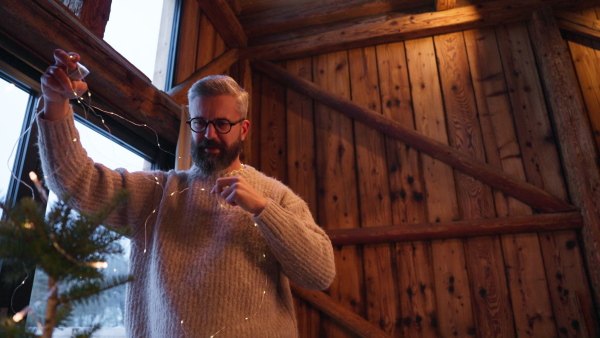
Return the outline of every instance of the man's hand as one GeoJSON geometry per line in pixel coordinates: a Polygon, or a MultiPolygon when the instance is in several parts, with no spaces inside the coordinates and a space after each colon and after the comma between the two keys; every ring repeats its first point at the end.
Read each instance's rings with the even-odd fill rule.
{"type": "Polygon", "coordinates": [[[229,204],[233,206],[239,206],[245,210],[256,215],[260,214],[264,209],[267,203],[267,199],[264,197],[257,191],[241,176],[234,176],[230,177],[218,178],[216,184],[211,191],[211,194],[219,194],[229,204]]]}
{"type": "Polygon", "coordinates": [[[41,85],[44,101],[44,118],[50,120],[56,120],[62,118],[67,114],[69,109],[68,104],[68,100],[82,95],[88,88],[86,83],[82,81],[73,81],[66,76],[68,71],[77,68],[77,63],[80,59],[79,55],[75,53],[67,53],[62,50],[58,49],[54,51],[55,64],[47,68],[46,72],[41,76],[41,85]]]}

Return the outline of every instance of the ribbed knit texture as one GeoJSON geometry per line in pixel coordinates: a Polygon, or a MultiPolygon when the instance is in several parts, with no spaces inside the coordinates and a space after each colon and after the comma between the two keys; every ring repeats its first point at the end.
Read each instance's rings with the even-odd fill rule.
{"type": "Polygon", "coordinates": [[[65,119],[51,122],[38,118],[40,134],[39,148],[47,183],[59,196],[67,193],[73,196],[72,205],[79,210],[92,211],[104,204],[120,189],[128,189],[131,195],[124,207],[108,219],[111,226],[130,226],[133,230],[131,241],[130,272],[136,280],[128,285],[126,325],[129,337],[209,337],[216,334],[220,337],[294,337],[298,336],[292,298],[287,277],[305,288],[322,289],[329,287],[335,274],[332,246],[324,231],[315,224],[306,203],[281,183],[248,166],[238,173],[269,200],[261,215],[254,216],[240,208],[231,206],[215,195],[209,194],[217,177],[206,177],[195,166],[188,171],[150,172],[130,173],[122,169],[114,171],[92,161],[81,146],[71,115],[65,119]]]}

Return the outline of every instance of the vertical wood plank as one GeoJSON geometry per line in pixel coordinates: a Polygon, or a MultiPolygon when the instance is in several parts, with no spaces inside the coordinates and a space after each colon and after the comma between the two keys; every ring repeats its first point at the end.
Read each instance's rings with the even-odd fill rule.
{"type": "Polygon", "coordinates": [[[252,95],[252,102],[250,120],[251,123],[254,127],[250,129],[249,137],[250,149],[251,147],[250,157],[248,160],[249,164],[259,170],[262,170],[260,161],[261,155],[261,141],[260,136],[261,116],[262,86],[261,86],[263,75],[257,72],[254,72],[251,79],[253,92],[252,95]]]}
{"type": "MultiPolygon", "coordinates": [[[[254,103],[253,75],[249,60],[245,59],[238,62],[239,64],[239,83],[241,87],[245,89],[249,97],[247,118],[251,124],[249,133],[244,141],[242,153],[240,156],[241,163],[246,163],[252,166],[256,166],[253,158],[253,139],[255,136],[254,128],[258,131],[260,124],[254,122],[256,121],[255,115],[257,115],[258,110],[255,110],[254,103]]],[[[258,87],[257,91],[261,89],[258,87]]],[[[258,77],[258,74],[254,75],[258,77]]]]}
{"type": "Polygon", "coordinates": [[[260,155],[261,171],[267,175],[276,178],[287,184],[287,179],[286,138],[285,96],[285,88],[267,77],[263,77],[261,85],[261,108],[260,128],[261,150],[260,155]]]}
{"type": "Polygon", "coordinates": [[[177,48],[178,48],[175,78],[175,84],[179,84],[189,77],[196,69],[196,59],[198,35],[198,28],[200,20],[200,10],[197,1],[185,1],[183,4],[180,31],[177,48]]]}
{"type": "MultiPolygon", "coordinates": [[[[395,265],[400,306],[396,328],[396,336],[411,337],[428,337],[439,336],[438,325],[438,317],[436,308],[430,243],[426,241],[418,242],[401,242],[395,244],[395,265]]],[[[427,211],[423,194],[424,190],[422,175],[420,168],[420,157],[417,151],[395,140],[386,137],[387,167],[389,178],[392,213],[392,224],[398,226],[406,224],[427,222],[427,211]]],[[[409,127],[415,128],[404,42],[376,46],[380,89],[383,114],[409,127]]]]}
{"type": "MultiPolygon", "coordinates": [[[[317,200],[320,207],[318,211],[318,224],[326,229],[356,228],[359,224],[354,147],[352,120],[320,104],[315,104],[315,119],[317,154],[317,200]]],[[[330,296],[343,306],[362,316],[365,316],[363,295],[364,290],[362,258],[358,246],[345,246],[341,248],[334,248],[336,263],[337,275],[329,290],[330,296]]],[[[342,52],[320,55],[313,58],[313,81],[324,89],[349,98],[350,90],[347,52],[342,52]]],[[[327,337],[343,337],[349,334],[336,326],[331,320],[323,318],[322,323],[323,335],[327,337]]]]}
{"type": "MultiPolygon", "coordinates": [[[[500,26],[496,28],[498,43],[506,78],[518,136],[524,162],[527,180],[548,191],[559,198],[567,199],[563,175],[553,132],[551,128],[531,45],[526,27],[522,22],[508,26],[500,26]]],[[[559,332],[569,331],[573,332],[571,322],[581,316],[573,299],[564,295],[564,289],[585,293],[587,289],[585,273],[576,266],[582,266],[580,248],[569,245],[573,234],[568,232],[541,233],[539,238],[544,260],[549,290],[554,312],[551,320],[556,322],[559,332]]],[[[552,315],[541,308],[543,299],[539,299],[537,308],[529,307],[528,313],[539,313],[541,318],[552,315]]],[[[589,297],[583,303],[589,302],[589,297]]],[[[539,327],[536,323],[535,330],[539,327]]]]}
{"type": "MultiPolygon", "coordinates": [[[[447,122],[450,144],[460,151],[482,161],[486,159],[471,80],[463,34],[461,32],[441,35],[434,38],[439,65],[444,101],[447,114],[447,122]]],[[[504,263],[501,246],[498,236],[470,238],[466,240],[466,254],[470,281],[476,313],[477,334],[483,336],[505,336],[513,333],[512,326],[511,313],[506,280],[503,267],[504,263]]],[[[455,175],[459,206],[462,219],[494,218],[495,214],[491,189],[473,178],[455,170],[455,175]]],[[[538,263],[542,262],[538,251],[538,263]]]]}
{"type": "MultiPolygon", "coordinates": [[[[389,225],[392,221],[388,178],[386,168],[386,151],[383,137],[375,130],[358,122],[354,122],[355,138],[358,178],[361,227],[368,227],[389,225]]],[[[385,332],[392,334],[395,328],[397,312],[396,292],[392,272],[391,249],[389,244],[378,244],[376,245],[365,245],[363,249],[367,310],[367,319],[374,324],[379,326],[385,332]]],[[[349,50],[351,94],[353,102],[368,107],[374,111],[380,112],[381,108],[376,56],[374,47],[349,50]]]]}
{"type": "MultiPolygon", "coordinates": [[[[286,103],[288,168],[289,186],[308,203],[311,212],[316,220],[317,212],[316,174],[315,165],[315,134],[313,100],[305,95],[300,94],[293,90],[287,88],[286,95],[287,103],[286,103]]],[[[320,325],[320,312],[305,302],[298,300],[296,306],[298,325],[301,337],[318,337],[320,325]]],[[[312,81],[312,58],[304,58],[285,62],[287,70],[299,77],[312,81]]]]}
{"type": "MultiPolygon", "coordinates": [[[[464,336],[475,333],[475,326],[463,245],[463,241],[458,239],[432,241],[432,256],[435,280],[435,291],[437,304],[439,329],[442,336],[464,336]]],[[[418,131],[441,142],[448,143],[442,99],[432,38],[424,38],[405,42],[416,125],[418,131]]],[[[459,220],[459,215],[453,171],[450,167],[428,156],[421,155],[429,222],[459,220]]]]}
{"type": "Polygon", "coordinates": [[[215,52],[215,37],[216,33],[214,28],[209,20],[206,16],[204,12],[201,12],[199,27],[199,33],[197,45],[196,70],[204,66],[214,59],[213,55],[215,52]]]}

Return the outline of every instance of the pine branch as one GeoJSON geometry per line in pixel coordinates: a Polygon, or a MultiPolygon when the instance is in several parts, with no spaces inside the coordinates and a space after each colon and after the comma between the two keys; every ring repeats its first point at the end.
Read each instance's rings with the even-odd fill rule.
{"type": "Polygon", "coordinates": [[[68,302],[74,304],[82,303],[92,301],[94,297],[99,297],[99,294],[103,292],[121,285],[123,285],[133,280],[133,276],[123,275],[118,276],[114,276],[111,282],[100,282],[96,281],[88,282],[71,287],[65,294],[61,294],[58,300],[59,305],[68,302]]]}

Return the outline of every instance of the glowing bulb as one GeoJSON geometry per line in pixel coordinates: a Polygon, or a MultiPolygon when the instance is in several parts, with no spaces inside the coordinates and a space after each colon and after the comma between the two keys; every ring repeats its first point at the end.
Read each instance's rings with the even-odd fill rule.
{"type": "Polygon", "coordinates": [[[28,221],[26,221],[23,225],[24,228],[28,229],[32,229],[34,226],[32,222],[28,221]]]}
{"type": "Polygon", "coordinates": [[[32,172],[29,172],[29,176],[32,181],[37,181],[38,179],[37,175],[34,171],[30,171],[32,172]]]}
{"type": "Polygon", "coordinates": [[[76,142],[77,140],[77,138],[75,138],[74,137],[73,142],[76,142]]]}
{"type": "Polygon", "coordinates": [[[266,258],[266,255],[265,254],[261,255],[264,257],[262,258],[266,258]]]}
{"type": "Polygon", "coordinates": [[[172,196],[176,193],[174,192],[169,195],[172,196]]]}
{"type": "Polygon", "coordinates": [[[115,272],[116,272],[116,268],[112,270],[114,271],[115,272]]]}
{"type": "Polygon", "coordinates": [[[24,317],[23,311],[16,313],[13,317],[12,319],[16,322],[17,322],[21,321],[24,317]]]}
{"type": "Polygon", "coordinates": [[[183,324],[183,320],[181,320],[181,324],[183,324]]]}
{"type": "Polygon", "coordinates": [[[250,318],[246,317],[245,320],[248,320],[250,318]]]}
{"type": "Polygon", "coordinates": [[[85,264],[93,268],[104,269],[108,267],[108,263],[104,262],[89,262],[85,264]]]}
{"type": "Polygon", "coordinates": [[[201,188],[201,191],[205,191],[205,188],[201,188]]]}
{"type": "Polygon", "coordinates": [[[254,223],[255,228],[257,225],[258,227],[257,223],[254,223]]]}
{"type": "Polygon", "coordinates": [[[144,253],[146,253],[146,249],[144,249],[144,253]]]}

